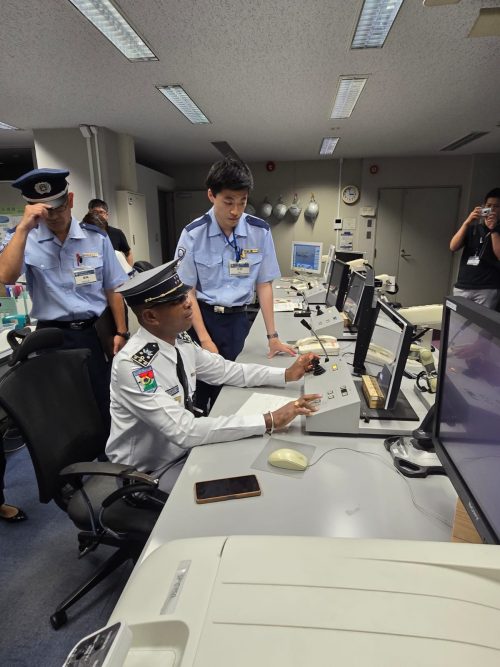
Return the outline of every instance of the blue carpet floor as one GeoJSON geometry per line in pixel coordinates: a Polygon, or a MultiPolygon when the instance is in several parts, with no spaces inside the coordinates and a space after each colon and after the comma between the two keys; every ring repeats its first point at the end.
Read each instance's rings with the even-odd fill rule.
{"type": "Polygon", "coordinates": [[[10,524],[0,521],[0,666],[5,667],[26,667],[36,665],[43,667],[60,667],[72,647],[84,636],[106,624],[133,566],[127,563],[68,611],[68,623],[56,632],[52,629],[49,619],[58,604],[93,572],[113,551],[107,547],[101,547],[84,558],[78,560],[77,530],[64,512],[53,503],[44,505],[39,502],[35,475],[27,449],[23,448],[7,455],[5,502],[20,506],[28,514],[28,520],[19,524],[10,524]]]}

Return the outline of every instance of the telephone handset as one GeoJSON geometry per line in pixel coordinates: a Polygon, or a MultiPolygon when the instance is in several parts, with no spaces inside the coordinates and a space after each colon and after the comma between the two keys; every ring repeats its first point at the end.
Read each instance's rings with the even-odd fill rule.
{"type": "Polygon", "coordinates": [[[381,366],[388,365],[394,362],[394,354],[389,350],[383,347],[373,343],[370,343],[366,356],[366,362],[376,364],[381,366]]]}
{"type": "MultiPolygon", "coordinates": [[[[319,355],[323,355],[324,353],[317,339],[313,337],[307,337],[296,341],[296,346],[300,354],[313,353],[319,355]]],[[[324,335],[319,337],[328,355],[338,355],[340,347],[335,336],[324,335]]]]}

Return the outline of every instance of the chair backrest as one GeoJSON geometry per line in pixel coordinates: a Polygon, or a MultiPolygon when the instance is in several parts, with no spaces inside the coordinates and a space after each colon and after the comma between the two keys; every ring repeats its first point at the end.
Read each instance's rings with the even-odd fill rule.
{"type": "Polygon", "coordinates": [[[74,462],[91,461],[105,450],[106,434],[98,407],[93,394],[87,367],[89,351],[84,349],[69,350],[51,349],[44,351],[36,344],[38,339],[43,344],[47,342],[47,330],[31,332],[16,350],[17,363],[0,378],[0,405],[11,418],[22,433],[32,459],[38,483],[40,501],[46,503],[53,499],[63,508],[64,502],[61,492],[61,483],[58,474],[62,468],[74,462]],[[26,357],[20,349],[25,345],[31,355],[26,357]]]}

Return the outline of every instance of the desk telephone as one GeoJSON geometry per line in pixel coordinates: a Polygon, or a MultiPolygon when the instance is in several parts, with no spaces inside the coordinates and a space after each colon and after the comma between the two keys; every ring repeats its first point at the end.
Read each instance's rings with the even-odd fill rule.
{"type": "MultiPolygon", "coordinates": [[[[296,346],[300,354],[313,353],[319,355],[323,355],[324,353],[318,341],[315,337],[307,337],[296,341],[296,346]]],[[[340,348],[336,337],[327,335],[319,336],[319,337],[328,355],[338,355],[340,348]]]]}

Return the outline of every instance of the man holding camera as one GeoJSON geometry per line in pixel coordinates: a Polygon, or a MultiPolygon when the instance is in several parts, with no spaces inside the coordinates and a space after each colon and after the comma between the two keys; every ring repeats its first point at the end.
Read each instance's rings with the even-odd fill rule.
{"type": "Polygon", "coordinates": [[[457,281],[453,291],[454,295],[470,299],[489,308],[496,309],[500,294],[500,188],[495,188],[486,195],[484,205],[475,207],[450,241],[450,249],[453,253],[463,248],[457,281]]]}

